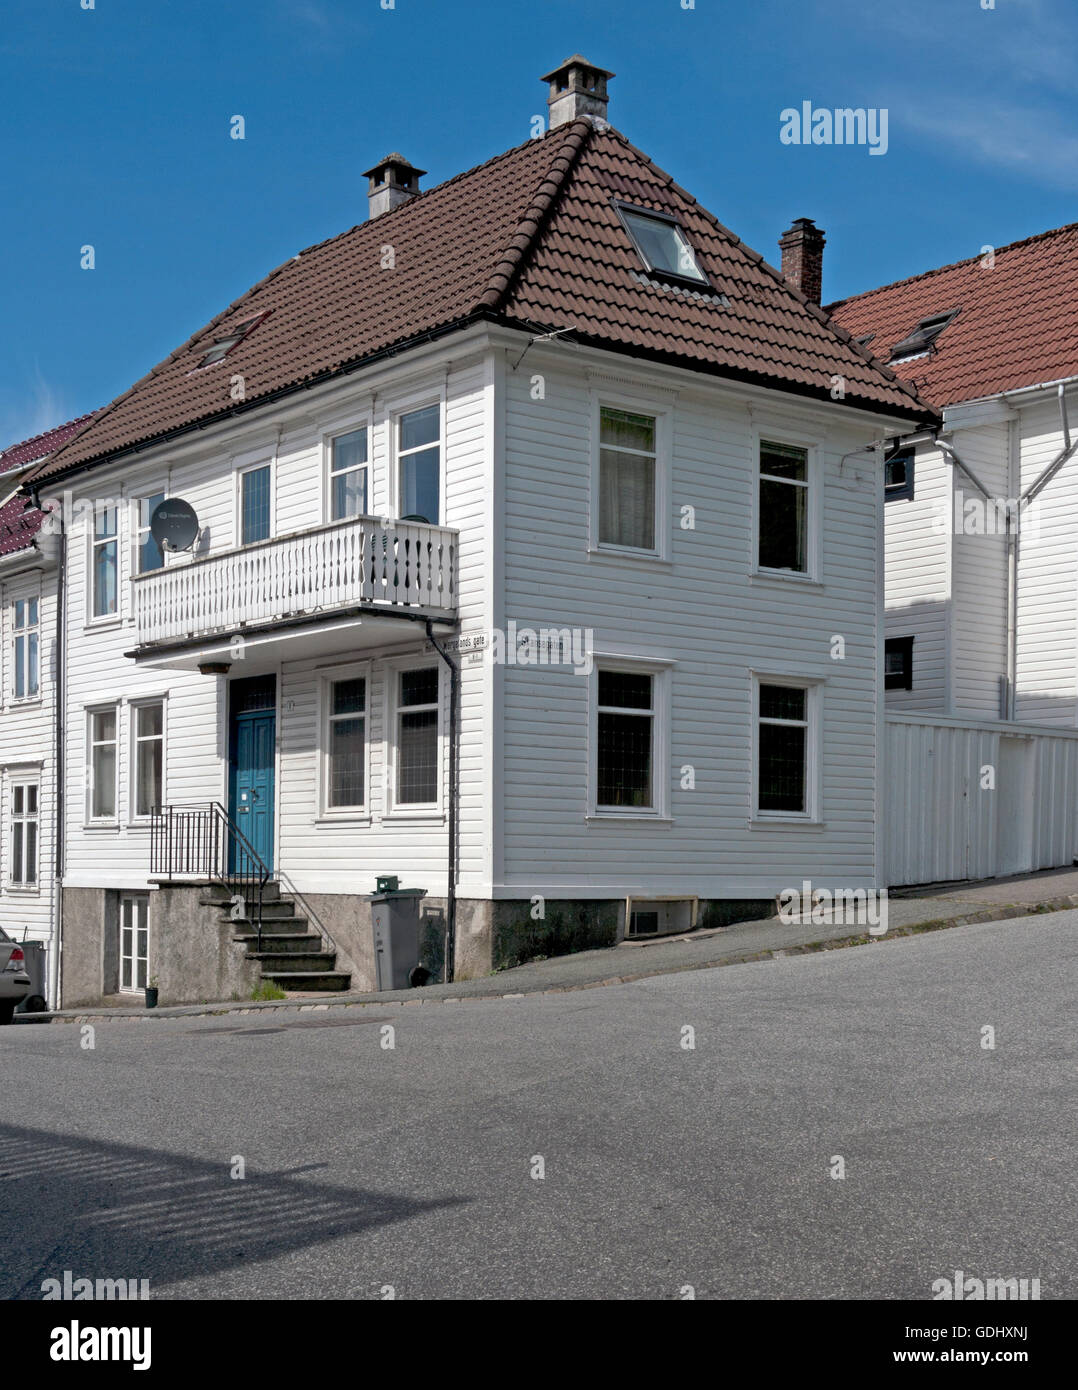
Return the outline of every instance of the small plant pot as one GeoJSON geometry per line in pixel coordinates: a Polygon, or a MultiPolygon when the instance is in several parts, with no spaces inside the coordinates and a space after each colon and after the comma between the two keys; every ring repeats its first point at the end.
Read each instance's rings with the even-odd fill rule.
{"type": "Polygon", "coordinates": [[[145,1005],[147,1009],[157,1008],[159,991],[157,987],[151,987],[147,986],[145,989],[145,1005]]]}

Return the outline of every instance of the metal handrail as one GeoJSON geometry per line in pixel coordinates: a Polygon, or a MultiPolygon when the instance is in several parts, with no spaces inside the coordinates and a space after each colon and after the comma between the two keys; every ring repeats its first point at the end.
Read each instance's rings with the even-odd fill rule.
{"type": "Polygon", "coordinates": [[[313,924],[321,939],[324,951],[328,948],[339,954],[336,943],[332,936],[300,890],[296,888],[289,876],[283,870],[276,870],[276,877],[289,898],[294,899],[302,911],[304,916],[313,924]]]}
{"type": "Polygon", "coordinates": [[[151,874],[172,880],[176,877],[201,878],[221,885],[233,896],[242,896],[246,918],[255,922],[259,952],[262,942],[264,891],[273,873],[219,802],[194,807],[172,806],[154,808],[151,815],[150,838],[151,874]],[[252,897],[254,902],[253,918],[251,909],[252,897]]]}

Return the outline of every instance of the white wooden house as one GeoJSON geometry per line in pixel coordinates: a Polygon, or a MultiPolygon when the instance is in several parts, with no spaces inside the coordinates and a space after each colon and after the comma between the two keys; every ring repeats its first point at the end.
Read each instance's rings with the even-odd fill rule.
{"type": "Polygon", "coordinates": [[[551,74],[549,132],[427,192],[399,154],[372,168],[369,221],[286,262],[97,416],[33,475],[33,495],[64,512],[66,685],[63,999],[73,1005],[159,979],[163,1003],[241,993],[261,969],[295,988],[373,987],[369,895],[382,875],[424,891],[424,958],[433,974],[477,975],[522,958],[615,941],[622,935],[751,915],[788,885],[878,886],[877,766],[883,679],[881,584],[884,439],[936,423],[935,412],[604,121],[609,74],[576,56],[551,74]],[[250,959],[199,871],[220,832],[246,867],[264,866],[270,915],[309,924],[303,957],[250,959]],[[189,550],[162,551],[148,528],[163,499],[194,509],[198,536],[189,550]]]}
{"type": "Polygon", "coordinates": [[[896,442],[887,464],[886,555],[888,877],[892,883],[971,878],[1072,864],[1078,852],[1078,555],[1073,540],[1078,513],[1074,454],[1078,445],[1078,335],[1073,306],[1078,280],[1078,226],[1070,225],[832,305],[833,317],[942,410],[942,429],[896,442]]]}

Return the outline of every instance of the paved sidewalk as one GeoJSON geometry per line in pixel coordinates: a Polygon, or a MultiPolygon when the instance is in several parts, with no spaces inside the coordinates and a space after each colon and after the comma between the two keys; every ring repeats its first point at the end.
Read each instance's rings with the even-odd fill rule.
{"type": "MultiPolygon", "coordinates": [[[[37,1015],[16,1015],[17,1022],[159,1020],[220,1013],[251,1013],[282,1008],[465,1002],[469,1000],[522,996],[529,993],[560,992],[624,983],[648,976],[719,967],[810,951],[841,948],[871,941],[864,928],[824,922],[787,924],[775,917],[648,942],[625,942],[613,947],[536,961],[477,979],[428,986],[422,989],[376,993],[291,993],[286,1000],[221,1002],[155,1009],[97,1006],[37,1015]]],[[[888,933],[877,941],[981,921],[991,921],[1078,908],[1078,869],[1060,869],[1011,878],[956,885],[931,885],[913,890],[896,890],[888,897],[888,933]]]]}

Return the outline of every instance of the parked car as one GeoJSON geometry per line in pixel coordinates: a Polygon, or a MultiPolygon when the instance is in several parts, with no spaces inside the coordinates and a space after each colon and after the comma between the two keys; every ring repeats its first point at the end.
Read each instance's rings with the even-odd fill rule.
{"type": "Polygon", "coordinates": [[[31,990],[31,978],[25,967],[25,955],[23,949],[0,928],[0,1026],[11,1023],[15,1008],[31,990]]]}

